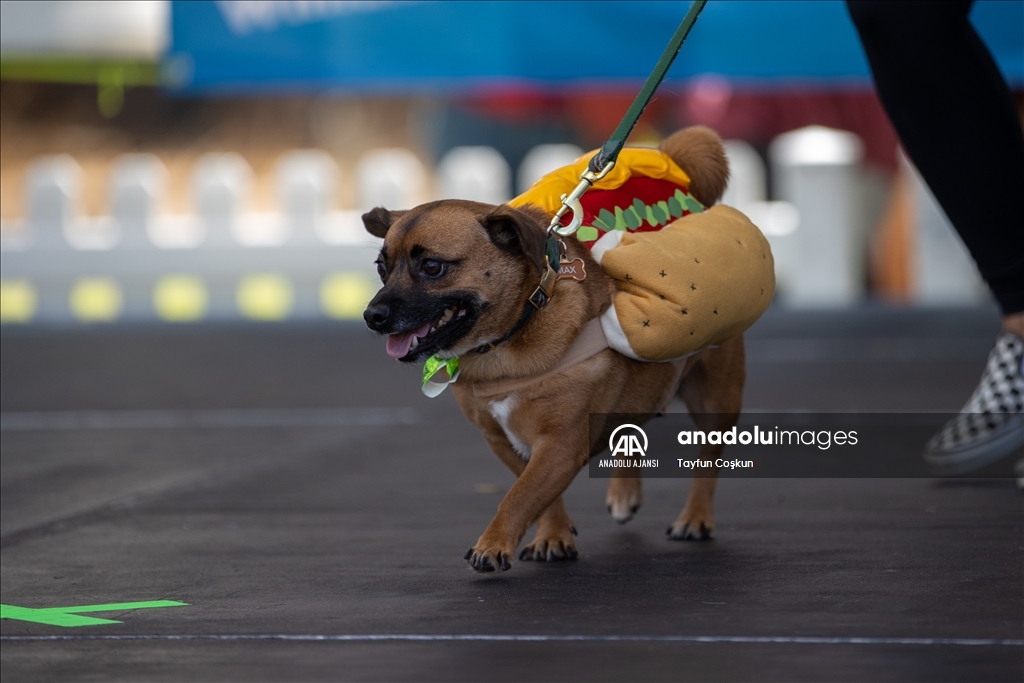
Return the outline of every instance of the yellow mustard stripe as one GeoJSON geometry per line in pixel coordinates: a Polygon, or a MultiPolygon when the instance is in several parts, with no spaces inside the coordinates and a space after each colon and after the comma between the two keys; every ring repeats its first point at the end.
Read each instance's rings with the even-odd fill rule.
{"type": "MultiPolygon", "coordinates": [[[[627,148],[622,150],[615,166],[608,174],[594,185],[592,189],[603,190],[617,189],[634,176],[668,180],[685,188],[689,188],[690,178],[669,156],[656,149],[642,148],[627,148]]],[[[569,193],[579,182],[579,178],[596,150],[581,155],[572,165],[562,167],[542,177],[525,192],[508,203],[515,208],[530,203],[552,214],[559,208],[561,195],[569,193]]]]}

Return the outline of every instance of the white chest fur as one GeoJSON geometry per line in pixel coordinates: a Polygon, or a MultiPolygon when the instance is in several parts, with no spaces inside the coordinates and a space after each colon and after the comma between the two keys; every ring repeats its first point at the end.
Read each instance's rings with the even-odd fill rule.
{"type": "Polygon", "coordinates": [[[510,418],[518,403],[517,398],[515,394],[511,394],[503,400],[491,402],[489,405],[489,411],[493,418],[499,423],[512,446],[525,460],[529,460],[532,453],[530,446],[521,439],[510,429],[509,424],[510,418]]]}

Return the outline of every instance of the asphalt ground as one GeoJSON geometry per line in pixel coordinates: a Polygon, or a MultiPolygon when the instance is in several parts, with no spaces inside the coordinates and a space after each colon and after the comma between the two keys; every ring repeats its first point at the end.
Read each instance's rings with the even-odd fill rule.
{"type": "MultiPolygon", "coordinates": [[[[385,356],[382,342],[354,324],[289,326],[253,325],[5,330],[0,338],[0,551],[2,603],[31,609],[172,599],[188,606],[96,612],[91,615],[120,623],[65,627],[12,619],[0,621],[0,672],[4,681],[128,680],[725,681],[1018,681],[1024,678],[1024,502],[1011,479],[731,479],[721,482],[716,501],[716,539],[706,542],[669,542],[663,532],[685,502],[686,480],[647,480],[643,508],[628,525],[616,525],[604,509],[604,482],[581,474],[565,497],[578,531],[579,561],[560,563],[517,562],[508,573],[481,575],[471,571],[462,556],[485,527],[512,478],[446,395],[432,401],[418,394],[417,369],[400,366],[385,356]]],[[[956,411],[975,386],[998,326],[993,310],[901,311],[868,308],[847,313],[797,314],[772,311],[748,333],[747,409],[834,412],[956,411]]],[[[1006,459],[992,470],[1008,474],[1013,462],[1006,459]]]]}

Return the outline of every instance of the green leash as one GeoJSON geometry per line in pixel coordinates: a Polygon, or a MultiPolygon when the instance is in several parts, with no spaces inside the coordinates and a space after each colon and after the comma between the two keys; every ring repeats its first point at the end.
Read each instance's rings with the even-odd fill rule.
{"type": "MultiPolygon", "coordinates": [[[[610,138],[591,159],[576,188],[568,195],[561,195],[562,205],[555,214],[548,229],[548,240],[547,249],[550,263],[557,263],[558,249],[553,233],[561,237],[572,236],[582,224],[583,212],[579,199],[596,181],[602,178],[612,169],[627,139],[672,65],[695,22],[708,0],[695,0],[678,28],[667,45],[655,67],[610,138]],[[574,215],[568,226],[560,225],[561,217],[570,211],[574,215]]],[[[455,382],[459,373],[459,359],[441,359],[434,355],[425,362],[421,388],[424,394],[431,398],[437,396],[451,383],[455,382]]]]}
{"type": "Polygon", "coordinates": [[[628,137],[676,58],[685,40],[708,0],[695,0],[680,25],[666,47],[654,69],[610,138],[590,161],[589,168],[593,173],[600,173],[610,161],[614,164],[628,137]]]}
{"type": "Polygon", "coordinates": [[[582,224],[583,211],[579,199],[596,181],[604,177],[613,167],[627,139],[675,60],[685,40],[708,0],[695,0],[678,28],[667,45],[655,67],[610,138],[591,159],[586,170],[581,174],[579,183],[571,193],[561,196],[562,205],[555,214],[548,229],[549,237],[554,233],[561,237],[572,236],[582,224]],[[562,217],[570,210],[574,216],[567,227],[560,224],[562,217]]]}

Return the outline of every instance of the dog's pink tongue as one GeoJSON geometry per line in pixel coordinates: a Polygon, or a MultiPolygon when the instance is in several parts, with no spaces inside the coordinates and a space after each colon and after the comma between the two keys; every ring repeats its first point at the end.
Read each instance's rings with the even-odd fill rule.
{"type": "Polygon", "coordinates": [[[386,350],[389,356],[397,359],[405,356],[409,353],[414,338],[426,336],[430,329],[430,323],[427,323],[419,329],[404,333],[389,335],[387,343],[386,350]]]}

